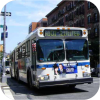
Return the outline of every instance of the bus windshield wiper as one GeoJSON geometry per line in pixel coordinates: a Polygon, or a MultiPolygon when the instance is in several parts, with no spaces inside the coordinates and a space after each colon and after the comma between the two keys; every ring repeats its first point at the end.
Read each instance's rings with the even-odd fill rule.
{"type": "Polygon", "coordinates": [[[54,51],[54,55],[57,57],[58,61],[60,61],[59,56],[58,57],[57,52],[54,51]]]}

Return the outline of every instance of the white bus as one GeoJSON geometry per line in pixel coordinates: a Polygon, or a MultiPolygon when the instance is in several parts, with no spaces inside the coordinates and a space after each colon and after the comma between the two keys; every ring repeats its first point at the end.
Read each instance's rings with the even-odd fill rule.
{"type": "Polygon", "coordinates": [[[80,84],[89,83],[89,84],[93,82],[93,78],[91,77],[90,66],[89,54],[88,41],[88,34],[86,29],[85,28],[65,27],[41,27],[30,33],[27,38],[16,47],[11,54],[11,77],[15,77],[18,81],[20,80],[24,82],[28,83],[29,87],[30,87],[34,86],[38,88],[43,87],[53,86],[60,85],[68,85],[71,87],[75,87],[75,85],[80,84]]]}

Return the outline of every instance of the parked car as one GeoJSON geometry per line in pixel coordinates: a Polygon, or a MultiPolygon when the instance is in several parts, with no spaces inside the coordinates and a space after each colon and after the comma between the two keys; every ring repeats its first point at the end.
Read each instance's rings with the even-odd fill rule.
{"type": "Polygon", "coordinates": [[[9,74],[10,72],[10,66],[5,66],[5,70],[6,74],[9,74]]]}
{"type": "Polygon", "coordinates": [[[95,72],[96,76],[100,77],[100,65],[99,63],[95,69],[95,72]]]}
{"type": "MultiPolygon", "coordinates": [[[[5,62],[5,73],[8,74],[10,73],[10,64],[8,60],[6,61],[5,62]]],[[[3,72],[3,66],[2,68],[3,63],[2,61],[2,65],[0,62],[0,72],[1,76],[3,72]]]]}
{"type": "Polygon", "coordinates": [[[9,74],[10,72],[10,65],[8,60],[6,61],[5,62],[5,70],[6,74],[9,74]]]}

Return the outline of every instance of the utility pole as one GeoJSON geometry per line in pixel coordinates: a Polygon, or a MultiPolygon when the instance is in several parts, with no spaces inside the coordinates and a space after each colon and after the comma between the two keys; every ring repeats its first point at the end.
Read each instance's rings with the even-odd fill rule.
{"type": "Polygon", "coordinates": [[[3,72],[2,79],[2,83],[6,83],[7,81],[6,73],[5,72],[5,47],[6,43],[5,39],[6,33],[6,6],[5,4],[4,11],[4,33],[3,46],[3,72]]]}

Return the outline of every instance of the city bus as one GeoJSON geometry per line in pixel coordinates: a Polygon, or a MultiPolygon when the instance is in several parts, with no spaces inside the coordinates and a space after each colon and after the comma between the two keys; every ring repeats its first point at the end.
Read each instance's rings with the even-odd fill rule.
{"type": "Polygon", "coordinates": [[[85,28],[71,27],[39,27],[28,35],[26,39],[23,42],[19,43],[17,47],[12,51],[11,56],[11,77],[13,77],[17,79],[17,81],[21,81],[20,80],[28,84],[29,88],[30,87],[34,86],[38,88],[54,86],[67,85],[70,87],[74,87],[79,84],[83,84],[86,83],[90,84],[93,82],[93,78],[91,77],[90,66],[88,39],[88,33],[86,29],[85,28]]]}

